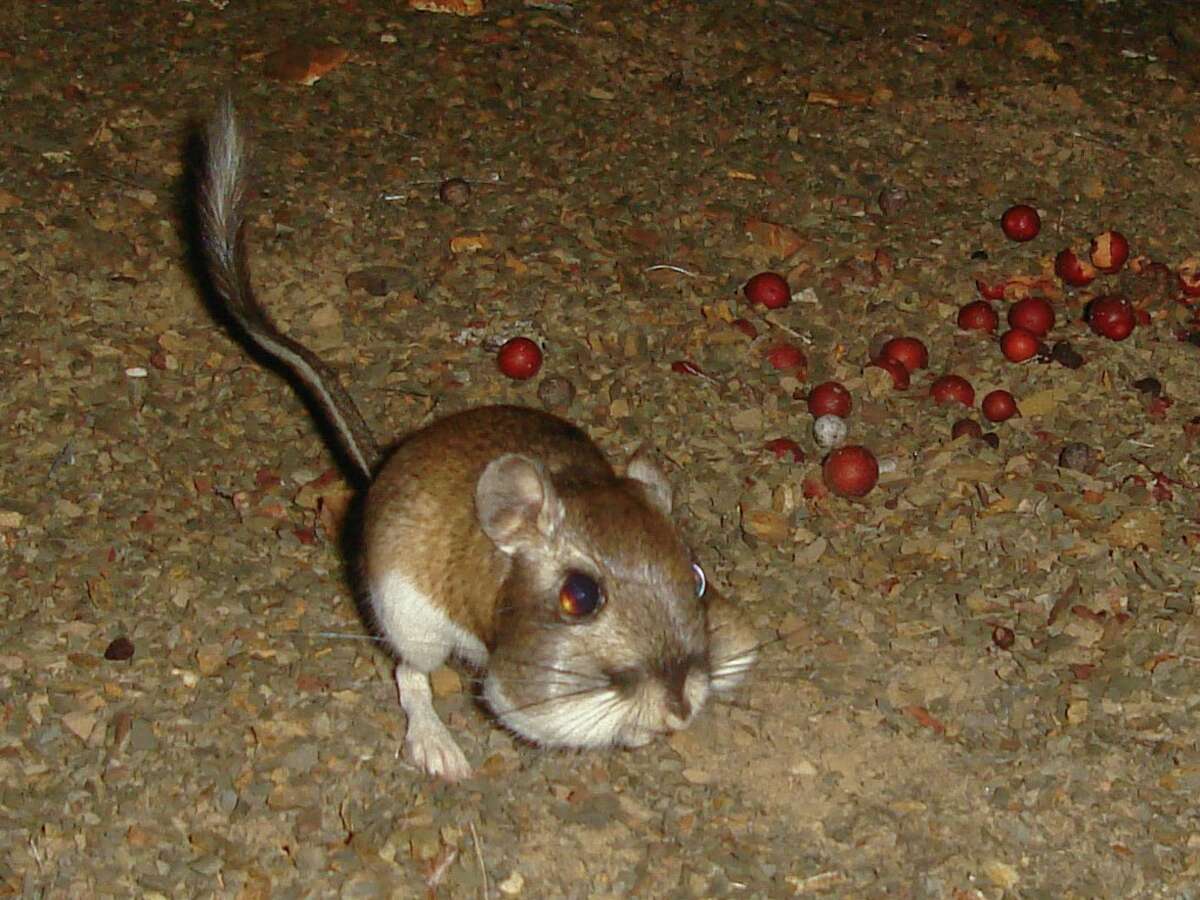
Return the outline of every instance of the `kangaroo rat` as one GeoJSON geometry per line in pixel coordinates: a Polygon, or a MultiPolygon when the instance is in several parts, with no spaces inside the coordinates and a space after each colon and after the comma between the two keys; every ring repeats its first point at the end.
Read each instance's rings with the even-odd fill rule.
{"type": "Polygon", "coordinates": [[[691,723],[712,693],[733,689],[754,661],[754,644],[729,605],[712,590],[671,520],[672,488],[647,452],[637,452],[620,477],[581,429],[545,412],[510,406],[476,408],[444,418],[402,439],[383,461],[368,425],[331,370],[311,351],[279,331],[252,291],[243,232],[245,150],[232,105],[227,99],[208,125],[198,209],[202,245],[212,285],[245,338],[283,364],[310,393],[358,473],[369,485],[364,503],[362,574],[375,624],[397,659],[394,678],[407,719],[405,746],[409,757],[429,774],[456,781],[472,772],[463,753],[433,708],[428,675],[454,654],[483,673],[482,697],[501,723],[522,738],[549,747],[637,746],[691,723]]]}

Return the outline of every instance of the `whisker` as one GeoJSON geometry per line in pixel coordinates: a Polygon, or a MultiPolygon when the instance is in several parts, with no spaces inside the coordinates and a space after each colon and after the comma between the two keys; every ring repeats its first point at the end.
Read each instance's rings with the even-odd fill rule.
{"type": "Polygon", "coordinates": [[[357,634],[333,632],[293,632],[292,634],[297,637],[304,637],[333,639],[370,641],[374,642],[385,643],[385,639],[379,636],[366,634],[357,634]]]}
{"type": "Polygon", "coordinates": [[[552,696],[541,698],[521,704],[515,704],[507,708],[504,712],[523,712],[541,706],[577,700],[592,694],[599,695],[606,689],[602,687],[583,687],[576,690],[552,696]]]}

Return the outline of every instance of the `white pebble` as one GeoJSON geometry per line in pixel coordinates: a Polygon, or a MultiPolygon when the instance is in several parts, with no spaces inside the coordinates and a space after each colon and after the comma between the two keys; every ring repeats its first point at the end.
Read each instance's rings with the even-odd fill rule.
{"type": "Polygon", "coordinates": [[[830,414],[819,416],[813,423],[813,432],[814,438],[819,447],[824,450],[830,450],[844,443],[847,437],[848,431],[846,423],[841,417],[830,414]]]}

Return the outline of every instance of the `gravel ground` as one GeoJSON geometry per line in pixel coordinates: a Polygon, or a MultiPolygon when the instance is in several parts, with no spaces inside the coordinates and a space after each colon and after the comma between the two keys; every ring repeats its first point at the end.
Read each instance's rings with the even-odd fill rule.
{"type": "Polygon", "coordinates": [[[416,11],[399,2],[22,3],[0,12],[2,370],[0,503],[0,895],[40,897],[1200,897],[1200,759],[1196,718],[1200,681],[1197,343],[1175,271],[1200,250],[1200,19],[1192,4],[1135,2],[945,3],[494,1],[474,19],[416,11]],[[478,773],[458,786],[430,782],[398,756],[404,726],[385,655],[356,613],[344,517],[355,495],[304,404],[221,328],[198,286],[188,204],[197,124],[230,89],[257,141],[250,235],[260,293],[289,331],[330,360],[380,434],[401,434],[446,411],[498,401],[561,407],[618,460],[648,441],[669,460],[686,530],[713,579],[736,601],[764,643],[753,679],[688,730],[632,752],[552,752],[514,741],[474,701],[470,672],[439,671],[435,700],[478,773]],[[1067,341],[1082,360],[1009,363],[990,339],[954,325],[979,280],[1013,299],[1041,293],[1057,311],[1049,342],[1067,341]],[[804,397],[824,379],[841,380],[855,397],[848,431],[885,463],[879,486],[858,501],[828,495],[804,397]],[[945,371],[1015,394],[1022,416],[987,427],[996,445],[949,433],[968,409],[932,405],[928,384],[945,371]],[[1130,238],[1134,262],[1080,291],[1053,278],[1054,254],[1113,227],[1130,238]],[[1142,321],[1121,343],[1093,334],[1080,319],[1091,295],[1124,294],[1142,321]],[[905,391],[868,360],[893,335],[919,336],[931,358],[905,391]],[[495,347],[519,333],[544,346],[542,374],[517,383],[496,372],[495,347]],[[770,314],[746,304],[740,285],[764,268],[787,275],[795,300],[770,314]],[[1002,210],[1022,201],[1041,210],[1041,235],[1015,244],[997,226],[1002,210]],[[472,182],[464,205],[442,203],[436,186],[450,176],[472,182]],[[778,371],[769,360],[780,343],[803,349],[806,365],[778,371]]]}

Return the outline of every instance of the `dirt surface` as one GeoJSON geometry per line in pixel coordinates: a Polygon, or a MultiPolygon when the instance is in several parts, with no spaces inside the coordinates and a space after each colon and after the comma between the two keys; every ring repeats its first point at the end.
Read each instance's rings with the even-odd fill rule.
{"type": "Polygon", "coordinates": [[[1200,20],[1190,3],[781,2],[494,3],[477,19],[410,11],[400,3],[12,3],[0,16],[2,370],[0,492],[0,894],[25,896],[664,897],[1200,897],[1198,556],[1197,349],[1174,270],[1200,248],[1200,20]],[[196,123],[229,87],[256,135],[256,192],[249,224],[259,290],[289,330],[331,360],[380,434],[399,434],[447,411],[485,402],[554,403],[545,381],[565,376],[576,390],[565,410],[618,459],[648,440],[670,460],[687,530],[711,575],[742,607],[765,643],[753,681],[687,731],[634,752],[552,753],[513,741],[475,705],[466,674],[440,673],[437,703],[479,774],[457,787],[431,783],[396,756],[404,729],[386,658],[358,620],[338,535],[350,488],[303,404],[216,324],[195,281],[186,202],[196,123]],[[954,325],[978,278],[1017,296],[1045,293],[1082,365],[1006,362],[993,342],[954,325]],[[805,397],[809,385],[835,377],[854,394],[849,435],[884,461],[880,485],[859,502],[825,495],[805,397]],[[927,387],[943,371],[1013,392],[1024,415],[991,427],[999,446],[948,434],[965,409],[933,406],[927,387]],[[1111,227],[1129,236],[1137,266],[1067,291],[1051,274],[1054,254],[1111,227]],[[1121,291],[1145,314],[1129,339],[1109,342],[1080,322],[1090,294],[1121,291]],[[932,358],[904,392],[867,360],[884,337],[918,335],[932,358]],[[540,376],[516,383],[496,372],[495,347],[521,333],[546,349],[540,376]],[[787,274],[796,299],[769,315],[745,302],[740,285],[763,268],[787,274]],[[1017,201],[1042,210],[1042,234],[1025,244],[1006,240],[997,221],[1017,201]],[[784,341],[806,352],[807,370],[775,370],[768,352],[784,341]],[[435,188],[448,176],[474,182],[465,205],[443,204],[435,188]],[[301,85],[312,57],[333,68],[301,85]],[[791,437],[804,457],[764,446],[791,437]]]}

